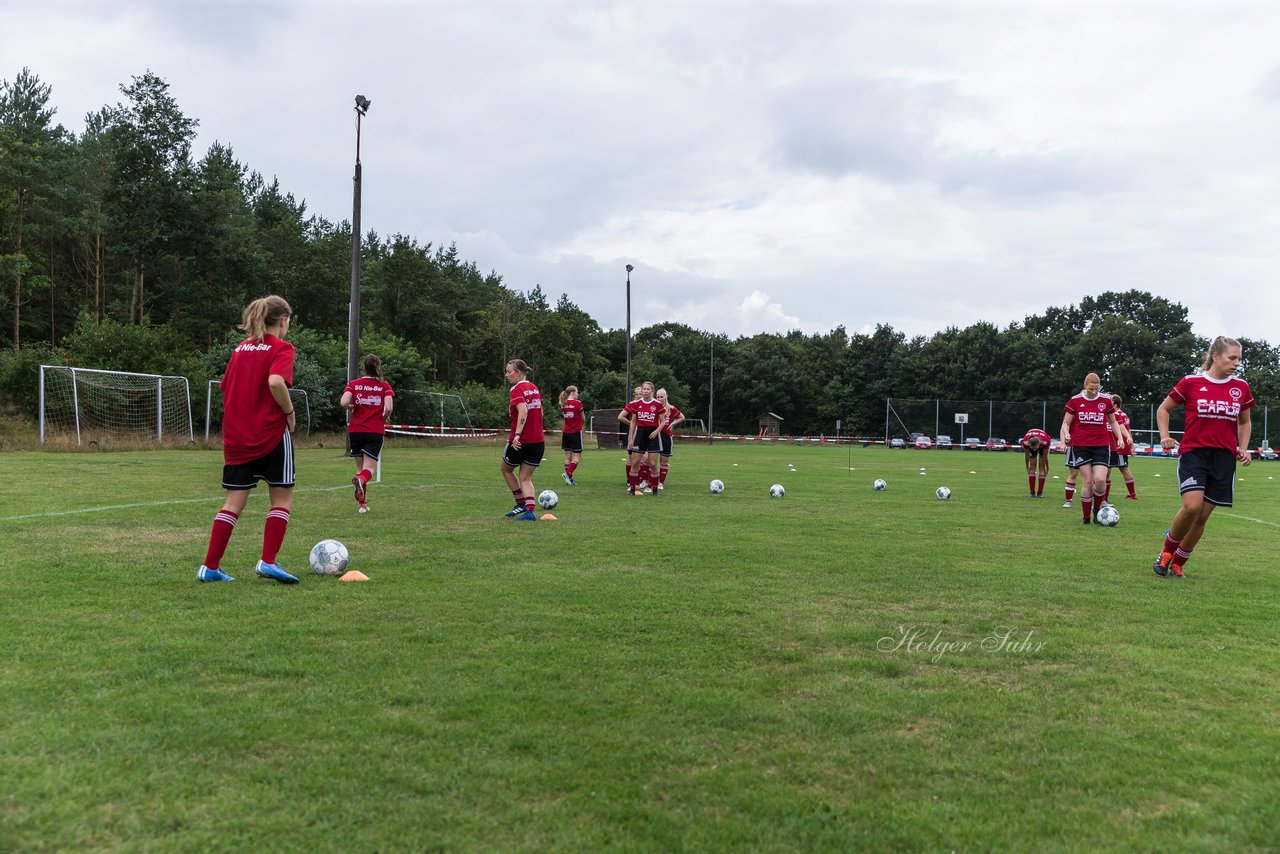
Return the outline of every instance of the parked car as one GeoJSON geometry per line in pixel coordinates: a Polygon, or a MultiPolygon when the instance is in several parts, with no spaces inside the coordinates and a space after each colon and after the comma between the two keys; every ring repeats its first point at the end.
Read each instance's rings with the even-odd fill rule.
{"type": "Polygon", "coordinates": [[[984,446],[979,437],[967,437],[964,442],[963,449],[966,450],[983,450],[984,446]]]}
{"type": "Polygon", "coordinates": [[[888,448],[893,449],[906,449],[906,442],[901,438],[891,438],[888,448]]]}
{"type": "Polygon", "coordinates": [[[932,440],[926,435],[921,435],[916,438],[914,442],[914,447],[917,449],[927,450],[932,448],[933,446],[932,440]]]}
{"type": "Polygon", "coordinates": [[[935,448],[941,450],[952,450],[954,447],[953,442],[951,437],[947,435],[940,435],[936,437],[935,444],[935,448]]]}
{"type": "Polygon", "coordinates": [[[989,437],[985,446],[988,451],[1005,451],[1009,448],[1004,438],[989,437]]]}
{"type": "Polygon", "coordinates": [[[1050,440],[1049,449],[1050,453],[1061,454],[1066,454],[1066,446],[1060,439],[1054,438],[1050,440]]]}
{"type": "Polygon", "coordinates": [[[1280,455],[1275,450],[1270,447],[1262,447],[1253,453],[1258,460],[1275,461],[1280,455]]]}

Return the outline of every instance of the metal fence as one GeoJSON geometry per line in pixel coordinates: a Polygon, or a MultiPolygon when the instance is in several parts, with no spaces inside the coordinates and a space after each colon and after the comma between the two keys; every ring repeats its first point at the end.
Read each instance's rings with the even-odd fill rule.
{"type": "MultiPolygon", "coordinates": [[[[887,398],[885,409],[885,442],[897,438],[909,439],[912,433],[922,433],[929,436],[948,435],[957,446],[967,437],[978,437],[984,442],[991,438],[1001,438],[1013,443],[1030,428],[1041,428],[1056,438],[1062,421],[1064,401],[1016,401],[927,399],[923,400],[887,398]]],[[[1162,400],[1125,401],[1121,409],[1129,415],[1135,442],[1158,442],[1156,411],[1162,400]]],[[[1274,447],[1278,437],[1270,434],[1269,407],[1261,406],[1252,412],[1252,447],[1274,447]]],[[[1185,418],[1180,407],[1170,417],[1170,431],[1175,437],[1183,431],[1185,418]]]]}

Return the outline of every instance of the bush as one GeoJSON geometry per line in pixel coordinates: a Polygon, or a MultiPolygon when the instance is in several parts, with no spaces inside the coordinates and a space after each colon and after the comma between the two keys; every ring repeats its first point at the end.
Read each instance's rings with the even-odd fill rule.
{"type": "Polygon", "coordinates": [[[41,342],[26,346],[19,350],[0,350],[0,397],[12,402],[27,416],[37,419],[39,411],[39,369],[42,364],[63,364],[55,350],[47,343],[41,342]]]}

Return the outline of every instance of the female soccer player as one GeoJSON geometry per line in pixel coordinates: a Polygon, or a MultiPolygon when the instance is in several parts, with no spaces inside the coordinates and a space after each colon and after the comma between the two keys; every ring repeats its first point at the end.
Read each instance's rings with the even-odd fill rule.
{"type": "Polygon", "coordinates": [[[1038,428],[1032,428],[1021,438],[1020,443],[1024,453],[1030,497],[1035,498],[1042,497],[1049,466],[1049,447],[1050,439],[1048,434],[1038,428]]]}
{"type": "Polygon", "coordinates": [[[363,376],[347,383],[339,403],[351,413],[348,429],[349,451],[356,463],[356,474],[352,481],[359,514],[368,512],[367,487],[372,477],[384,443],[386,418],[392,413],[394,392],[381,373],[379,356],[370,353],[363,361],[363,376]]]}
{"type": "MultiPolygon", "coordinates": [[[[1117,442],[1113,449],[1113,469],[1118,469],[1123,477],[1127,492],[1126,500],[1137,500],[1135,482],[1129,467],[1129,459],[1135,449],[1132,437],[1130,417],[1121,409],[1122,401],[1121,395],[1112,393],[1110,396],[1116,407],[1116,419],[1123,431],[1123,440],[1117,442]]],[[[1105,498],[1108,502],[1111,488],[1111,479],[1109,470],[1105,498]]]]}
{"type": "Polygon", "coordinates": [[[205,560],[196,574],[199,582],[235,581],[233,577],[221,570],[220,563],[250,493],[260,479],[266,481],[272,506],[265,520],[261,557],[255,569],[256,575],[286,584],[298,583],[298,579],[275,562],[289,524],[294,482],[294,460],[291,434],[296,427],[296,417],[289,393],[295,358],[295,348],[286,340],[291,314],[289,303],[275,294],[254,301],[245,308],[239,328],[249,335],[235,348],[219,387],[224,400],[223,433],[224,468],[222,481],[226,494],[225,502],[214,518],[205,560]]]}
{"type": "Polygon", "coordinates": [[[652,382],[644,381],[640,387],[641,393],[640,398],[629,403],[618,416],[620,421],[626,421],[628,428],[629,467],[628,472],[628,493],[635,495],[640,485],[642,464],[648,466],[647,491],[658,494],[658,483],[650,454],[659,448],[659,437],[665,422],[665,411],[662,404],[653,397],[654,387],[652,382]]]}
{"type": "Polygon", "coordinates": [[[583,447],[584,408],[578,397],[579,391],[576,386],[571,385],[559,394],[559,403],[563,418],[563,424],[561,445],[565,453],[565,470],[561,477],[568,486],[576,486],[576,481],[573,476],[581,458],[583,447]]]}
{"type": "Polygon", "coordinates": [[[666,388],[656,390],[655,398],[663,405],[665,413],[664,424],[659,436],[660,467],[657,490],[663,490],[668,472],[671,458],[674,451],[674,438],[672,430],[675,426],[685,420],[683,413],[676,407],[669,402],[666,388]]]}
{"type": "Polygon", "coordinates": [[[1093,520],[1095,497],[1100,508],[1106,485],[1106,476],[1111,464],[1112,435],[1121,436],[1114,414],[1115,406],[1110,398],[1100,393],[1100,379],[1096,373],[1089,373],[1085,378],[1083,391],[1073,396],[1064,406],[1064,416],[1059,437],[1068,448],[1068,466],[1079,469],[1083,479],[1081,490],[1082,524],[1090,524],[1093,520]]]}
{"type": "Polygon", "coordinates": [[[531,369],[521,359],[513,359],[505,366],[505,377],[512,385],[509,396],[510,418],[510,430],[500,467],[505,480],[515,499],[515,507],[504,515],[523,521],[536,521],[535,504],[536,493],[532,481],[532,474],[542,460],[545,451],[541,394],[536,386],[526,378],[531,369]]]}
{"type": "Polygon", "coordinates": [[[1186,423],[1178,455],[1178,477],[1182,503],[1174,518],[1153,568],[1157,575],[1184,578],[1183,568],[1204,530],[1208,518],[1217,506],[1232,507],[1236,463],[1250,465],[1251,410],[1256,404],[1248,383],[1234,375],[1241,359],[1241,345],[1234,339],[1218,336],[1212,343],[1199,373],[1186,376],[1176,384],[1157,410],[1156,419],[1163,450],[1172,450],[1175,444],[1169,432],[1170,415],[1180,405],[1184,407],[1186,423]]]}

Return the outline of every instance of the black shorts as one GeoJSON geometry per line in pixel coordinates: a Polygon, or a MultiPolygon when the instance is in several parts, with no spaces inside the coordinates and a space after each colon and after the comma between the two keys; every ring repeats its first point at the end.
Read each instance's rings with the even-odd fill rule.
{"type": "Polygon", "coordinates": [[[1120,453],[1113,450],[1111,466],[1113,468],[1124,468],[1129,466],[1129,455],[1120,453]]]}
{"type": "Polygon", "coordinates": [[[1236,460],[1234,453],[1221,448],[1195,448],[1180,452],[1178,459],[1178,478],[1180,494],[1192,491],[1203,491],[1205,501],[1218,506],[1231,507],[1233,501],[1236,460]]]}
{"type": "Polygon", "coordinates": [[[1042,444],[1037,450],[1031,450],[1025,447],[1023,448],[1025,456],[1028,462],[1033,459],[1037,459],[1044,460],[1047,466],[1049,455],[1049,449],[1047,445],[1042,444]]]}
{"type": "Polygon", "coordinates": [[[272,451],[260,458],[249,462],[228,465],[224,465],[222,485],[226,490],[247,490],[256,488],[258,479],[264,480],[270,486],[291,488],[295,485],[294,458],[291,434],[286,429],[281,440],[272,451]]]}
{"type": "Polygon", "coordinates": [[[651,451],[655,451],[659,449],[660,440],[656,438],[651,438],[652,428],[637,429],[635,437],[629,449],[631,453],[645,454],[651,451]]]}
{"type": "Polygon", "coordinates": [[[1110,467],[1112,463],[1111,448],[1107,446],[1073,446],[1068,449],[1067,466],[1073,468],[1078,468],[1086,466],[1105,466],[1110,467]]]}
{"type": "Polygon", "coordinates": [[[510,441],[505,446],[502,460],[513,469],[523,466],[537,467],[541,463],[545,450],[545,442],[531,443],[523,443],[519,449],[514,449],[510,441]]]}
{"type": "Polygon", "coordinates": [[[672,457],[674,450],[674,436],[660,433],[658,440],[658,449],[661,456],[668,457],[672,457]]]}
{"type": "Polygon", "coordinates": [[[348,447],[350,455],[354,457],[362,455],[378,461],[384,442],[384,434],[361,432],[353,432],[348,434],[348,447]]]}
{"type": "Polygon", "coordinates": [[[583,441],[582,434],[580,431],[571,433],[562,433],[561,448],[566,451],[577,453],[583,452],[583,441]]]}

